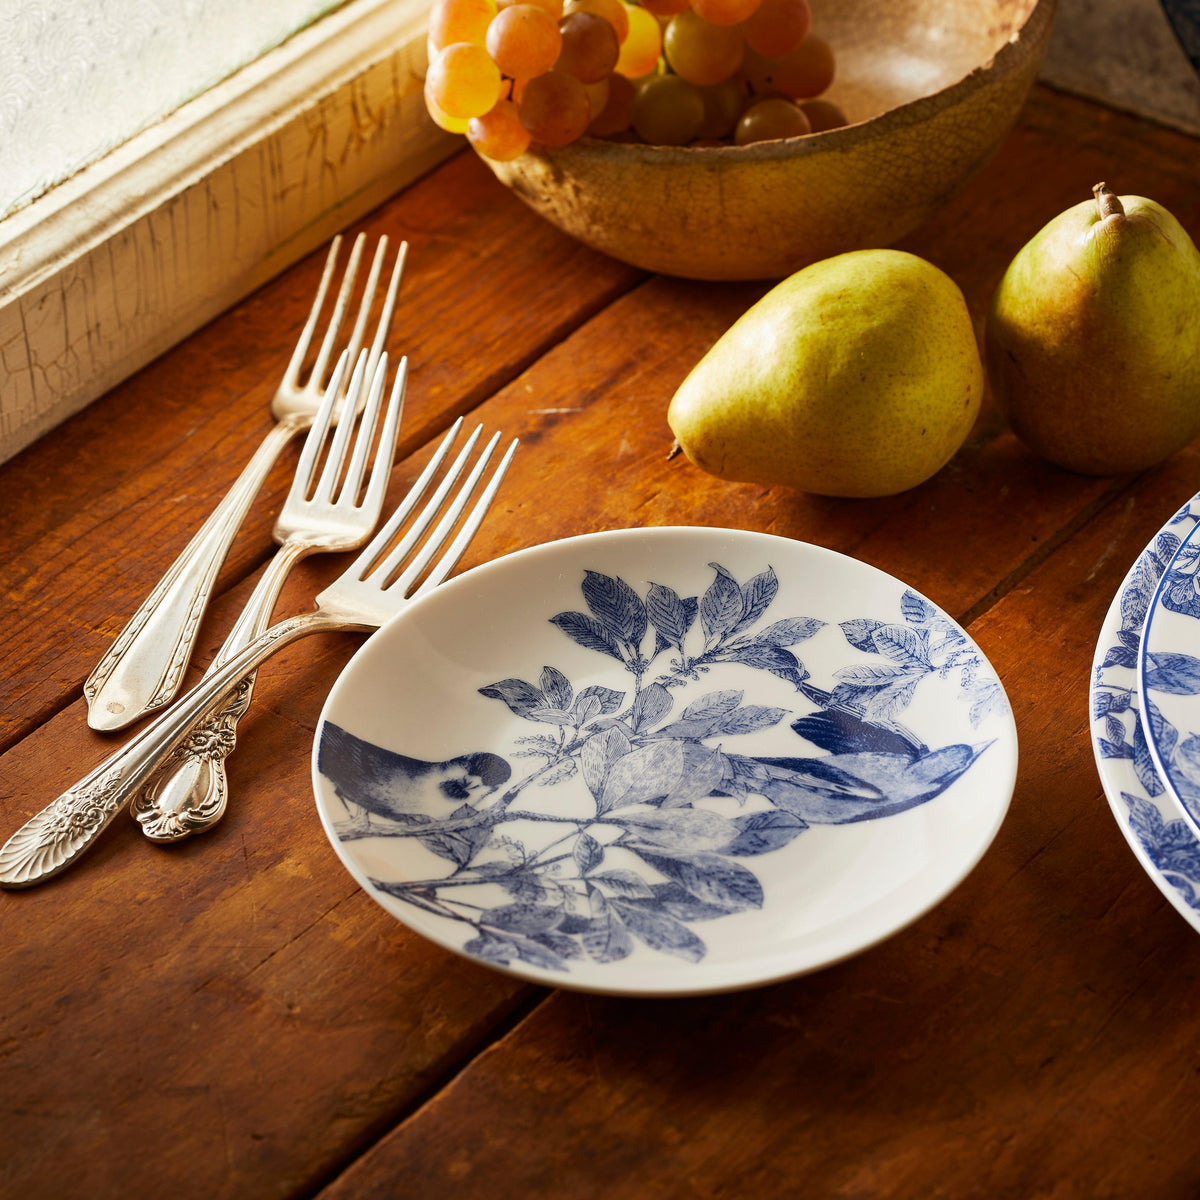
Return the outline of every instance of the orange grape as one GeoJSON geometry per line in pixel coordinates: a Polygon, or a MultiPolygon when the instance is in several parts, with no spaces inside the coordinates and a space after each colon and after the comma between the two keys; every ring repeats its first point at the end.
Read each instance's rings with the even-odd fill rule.
{"type": "Polygon", "coordinates": [[[628,130],[632,123],[635,88],[631,81],[623,74],[615,73],[609,77],[607,100],[602,110],[594,116],[588,128],[588,132],[600,137],[607,137],[628,130]]]}
{"type": "Polygon", "coordinates": [[[607,20],[593,13],[576,11],[567,14],[559,23],[562,39],[562,49],[555,69],[573,76],[583,83],[594,83],[606,77],[613,71],[620,54],[620,47],[615,30],[607,20]]]}
{"type": "Polygon", "coordinates": [[[430,65],[426,79],[427,93],[437,107],[451,117],[468,118],[483,115],[493,107],[501,95],[501,73],[484,48],[468,43],[453,43],[442,50],[430,65]]]}
{"type": "Polygon", "coordinates": [[[427,36],[427,44],[431,60],[447,46],[459,42],[466,42],[480,46],[484,46],[489,24],[497,12],[496,0],[436,0],[430,12],[427,36]]]}
{"type": "Polygon", "coordinates": [[[696,14],[710,23],[723,26],[734,25],[750,18],[758,8],[760,0],[692,0],[692,7],[696,14]]]}
{"type": "Polygon", "coordinates": [[[486,49],[501,73],[515,79],[528,79],[550,70],[557,60],[561,49],[562,39],[557,22],[544,10],[531,4],[520,3],[506,7],[497,14],[487,31],[486,49]]]}
{"type": "Polygon", "coordinates": [[[424,90],[424,96],[426,108],[432,120],[440,127],[449,132],[458,134],[467,132],[469,119],[465,118],[453,117],[443,111],[431,97],[427,83],[424,90]]]}
{"type": "Polygon", "coordinates": [[[583,84],[578,78],[562,70],[555,69],[527,81],[523,90],[519,105],[520,122],[533,138],[549,146],[560,146],[575,141],[586,131],[590,118],[590,110],[587,93],[583,84]]]}
{"type": "Polygon", "coordinates": [[[690,7],[691,0],[642,0],[642,7],[656,16],[673,16],[684,11],[690,7]]]}
{"type": "Polygon", "coordinates": [[[811,11],[807,0],[761,0],[759,7],[746,22],[744,29],[747,47],[763,56],[776,57],[790,53],[803,42],[811,27],[811,11]]]}
{"type": "Polygon", "coordinates": [[[811,33],[794,51],[781,57],[768,58],[750,51],[745,55],[744,72],[755,92],[781,95],[793,99],[808,99],[818,96],[832,84],[835,71],[835,62],[831,47],[822,39],[811,33]]]}
{"type": "Polygon", "coordinates": [[[510,161],[522,155],[530,144],[531,136],[521,123],[517,105],[510,100],[502,99],[488,113],[470,120],[467,135],[469,141],[480,154],[495,161],[510,161]]]}
{"type": "Polygon", "coordinates": [[[677,75],[664,74],[650,77],[638,89],[634,100],[632,117],[634,129],[645,142],[657,145],[684,145],[695,138],[703,122],[705,114],[704,103],[698,88],[677,75]]]}
{"type": "Polygon", "coordinates": [[[735,133],[735,144],[740,145],[769,140],[799,136],[811,132],[808,120],[798,106],[789,100],[779,97],[762,100],[750,106],[738,121],[735,133]]]}
{"type": "Polygon", "coordinates": [[[618,43],[624,43],[628,33],[629,23],[625,5],[619,0],[567,0],[564,9],[564,15],[579,11],[592,13],[606,19],[617,34],[618,43]]]}
{"type": "Polygon", "coordinates": [[[664,55],[673,71],[687,81],[699,86],[715,85],[732,76],[741,65],[744,52],[744,37],[740,27],[715,25],[705,21],[691,9],[672,17],[664,36],[664,55]]]}
{"type": "Polygon", "coordinates": [[[639,78],[653,71],[658,61],[662,46],[661,28],[656,17],[644,8],[631,5],[624,5],[627,15],[628,33],[622,44],[615,70],[631,79],[639,78]]]}
{"type": "Polygon", "coordinates": [[[496,0],[497,8],[501,10],[515,3],[530,3],[544,10],[557,21],[563,16],[563,0],[496,0]]]}
{"type": "Polygon", "coordinates": [[[838,105],[823,99],[812,99],[801,102],[800,107],[808,119],[813,132],[820,132],[848,125],[848,119],[844,112],[838,105]]]}

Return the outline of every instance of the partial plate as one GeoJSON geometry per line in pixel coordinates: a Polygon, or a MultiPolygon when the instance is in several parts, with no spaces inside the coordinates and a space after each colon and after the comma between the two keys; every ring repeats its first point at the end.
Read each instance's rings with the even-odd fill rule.
{"type": "Polygon", "coordinates": [[[708,528],[651,528],[586,535],[515,553],[442,585],[376,632],[348,665],[327,701],[313,747],[314,788],[323,825],[347,869],[378,902],[409,927],[448,949],[539,984],[623,995],[687,995],[758,985],[822,968],[886,938],[933,907],[965,877],[991,843],[1007,810],[1015,781],[1017,744],[1011,709],[995,671],[965,632],[933,603],[883,572],[832,551],[769,535],[708,528]]]}
{"type": "Polygon", "coordinates": [[[1137,689],[1143,734],[1157,775],[1180,806],[1194,833],[1200,834],[1200,658],[1195,652],[1200,650],[1200,525],[1185,535],[1158,582],[1146,614],[1138,659],[1137,689]]]}
{"type": "Polygon", "coordinates": [[[1093,748],[1100,779],[1117,824],[1141,865],[1168,900],[1195,929],[1200,930],[1200,844],[1180,803],[1165,787],[1151,756],[1139,715],[1137,675],[1145,619],[1161,579],[1184,539],[1200,525],[1200,494],[1176,512],[1137,558],[1117,591],[1100,632],[1093,664],[1090,692],[1090,716],[1093,748]]]}

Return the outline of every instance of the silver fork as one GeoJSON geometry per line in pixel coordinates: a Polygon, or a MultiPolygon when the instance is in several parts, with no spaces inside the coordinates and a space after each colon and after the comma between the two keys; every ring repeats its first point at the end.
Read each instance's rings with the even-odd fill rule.
{"type": "MultiPolygon", "coordinates": [[[[379,522],[398,435],[407,375],[407,359],[399,364],[373,463],[367,462],[381,410],[388,368],[388,355],[382,353],[372,379],[366,377],[368,352],[361,352],[348,388],[342,390],[350,359],[348,350],[342,354],[304,444],[290,490],[275,525],[274,537],[281,544],[207,673],[211,673],[265,630],[287,575],[296,564],[311,553],[346,551],[362,545],[379,522]],[[351,454],[350,435],[355,423],[351,417],[340,421],[331,439],[335,408],[343,394],[348,410],[364,409],[351,454]],[[318,464],[328,442],[328,452],[314,490],[318,464]],[[365,407],[360,397],[370,384],[365,407]]],[[[218,711],[206,717],[174,752],[160,773],[134,799],[130,808],[146,836],[156,841],[175,841],[210,827],[220,819],[227,805],[228,785],[224,762],[236,745],[237,724],[251,703],[256,673],[248,674],[218,711]]]]}
{"type": "Polygon", "coordinates": [[[377,535],[338,579],[318,595],[315,610],[274,624],[133,737],[123,747],[25,823],[0,849],[0,886],[14,888],[39,884],[67,868],[85,852],[117,813],[141,789],[194,726],[271,654],[307,634],[339,630],[369,632],[441,582],[461,557],[491,504],[518,443],[514,439],[456,534],[454,530],[481,482],[501,434],[496,433],[476,460],[469,475],[453,497],[449,496],[471,453],[472,442],[463,447],[436,492],[393,547],[433,475],[426,471],[377,535]]]}
{"type": "MultiPolygon", "coordinates": [[[[270,408],[276,422],[231,488],[102,657],[84,684],[89,726],[100,731],[115,731],[168,703],[178,690],[220,567],[235,536],[278,455],[294,436],[310,428],[326,388],[326,374],[354,285],[366,237],[362,233],[355,240],[329,322],[307,382],[301,387],[298,379],[321,314],[341,244],[340,234],[332,241],[314,304],[270,408]]],[[[401,243],[368,358],[368,377],[372,376],[388,334],[407,251],[407,243],[401,243]]],[[[387,250],[387,237],[380,238],[348,346],[351,362],[358,356],[387,250]]]]}

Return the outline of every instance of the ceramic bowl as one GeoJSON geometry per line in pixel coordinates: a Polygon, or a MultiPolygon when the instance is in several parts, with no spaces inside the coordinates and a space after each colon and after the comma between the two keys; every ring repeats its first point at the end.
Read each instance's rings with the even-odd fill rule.
{"type": "Polygon", "coordinates": [[[314,742],[314,790],[324,827],[343,864],[375,900],[418,934],[484,965],[546,985],[625,995],[685,995],[751,986],[818,969],[887,938],[943,898],[980,859],[1003,819],[1014,784],[1018,748],[1011,710],[997,675],[963,630],[933,603],[877,568],[825,549],[765,534],[706,528],[653,528],[595,533],[526,550],[466,573],[412,604],[362,646],[330,694],[314,742]]]}
{"type": "Polygon", "coordinates": [[[638,267],[683,277],[710,280],[776,279],[819,259],[850,250],[891,245],[932,217],[992,155],[1014,123],[1040,65],[1051,28],[1056,0],[812,0],[814,27],[836,50],[839,75],[826,96],[841,106],[852,123],[838,130],[740,147],[661,147],[585,138],[565,148],[532,150],[511,163],[488,163],[498,177],[537,212],[586,244],[638,267]]]}

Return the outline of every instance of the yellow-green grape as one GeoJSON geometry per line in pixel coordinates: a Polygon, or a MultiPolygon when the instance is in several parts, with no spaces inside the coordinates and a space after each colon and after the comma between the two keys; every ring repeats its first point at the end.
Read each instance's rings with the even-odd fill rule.
{"type": "Polygon", "coordinates": [[[577,11],[567,14],[559,23],[562,39],[562,48],[556,68],[578,79],[584,84],[598,82],[612,72],[619,58],[620,46],[615,30],[607,20],[593,13],[577,11]]]}
{"type": "Polygon", "coordinates": [[[521,123],[517,105],[510,100],[502,99],[488,113],[470,120],[467,135],[469,141],[480,154],[495,161],[510,161],[522,155],[530,144],[531,136],[521,123]]]}
{"type": "Polygon", "coordinates": [[[424,97],[426,108],[432,120],[440,127],[449,132],[459,134],[467,132],[469,119],[453,117],[443,111],[431,97],[427,83],[424,89],[424,97]]]}
{"type": "Polygon", "coordinates": [[[584,84],[575,76],[556,68],[527,82],[521,92],[519,111],[521,123],[534,139],[550,146],[561,146],[577,140],[586,130],[590,120],[590,108],[584,84]]]}
{"type": "Polygon", "coordinates": [[[814,99],[801,102],[800,107],[808,119],[812,132],[822,132],[847,125],[849,120],[843,110],[837,105],[825,99],[814,99]]]}
{"type": "Polygon", "coordinates": [[[811,10],[807,0],[761,0],[759,7],[746,22],[744,30],[747,47],[758,54],[770,57],[778,57],[792,52],[803,42],[811,26],[811,10]]]}
{"type": "Polygon", "coordinates": [[[487,31],[486,50],[503,75],[516,79],[528,79],[550,70],[555,64],[561,50],[562,40],[557,21],[544,10],[534,5],[521,3],[506,7],[497,14],[487,31]]]}
{"type": "Polygon", "coordinates": [[[596,117],[605,107],[608,99],[611,75],[596,83],[584,85],[588,97],[589,105],[590,120],[596,117]]]}
{"type": "Polygon", "coordinates": [[[655,16],[644,8],[626,4],[624,8],[627,16],[628,34],[622,43],[615,70],[632,80],[648,74],[656,68],[661,51],[662,43],[661,28],[655,16]]]}
{"type": "Polygon", "coordinates": [[[441,111],[452,117],[469,118],[482,115],[494,107],[501,94],[501,73],[484,48],[468,43],[454,43],[444,48],[430,65],[426,79],[427,94],[441,111]]]}
{"type": "Polygon", "coordinates": [[[632,124],[638,135],[647,143],[658,145],[683,145],[695,139],[704,119],[704,103],[698,88],[679,76],[666,74],[654,76],[644,81],[638,89],[633,102],[632,124]]]}
{"type": "Polygon", "coordinates": [[[619,0],[566,0],[564,7],[564,16],[574,12],[588,12],[606,19],[617,34],[618,44],[623,44],[628,34],[629,23],[625,5],[619,0]]]}
{"type": "Polygon", "coordinates": [[[735,143],[739,145],[804,135],[810,132],[808,120],[798,106],[790,100],[778,97],[762,100],[750,106],[739,119],[735,132],[735,143]]]}
{"type": "Polygon", "coordinates": [[[700,89],[705,108],[705,117],[697,136],[702,139],[711,140],[726,138],[732,134],[746,106],[747,89],[741,81],[731,78],[719,84],[700,89]]]}
{"type": "Polygon", "coordinates": [[[613,73],[607,81],[607,98],[603,109],[593,117],[588,129],[589,133],[602,137],[608,137],[628,130],[632,124],[635,89],[633,83],[623,74],[613,73]]]}
{"type": "Polygon", "coordinates": [[[664,54],[671,69],[684,80],[699,86],[712,86],[729,78],[741,67],[744,51],[744,37],[740,27],[715,25],[705,21],[690,9],[671,18],[664,35],[664,54]]]}
{"type": "Polygon", "coordinates": [[[684,11],[690,7],[691,0],[642,0],[641,6],[656,16],[665,17],[673,16],[684,11]]]}
{"type": "Polygon", "coordinates": [[[759,0],[692,0],[692,8],[701,18],[711,23],[724,26],[737,24],[750,18],[759,6],[759,0]]]}
{"type": "Polygon", "coordinates": [[[835,73],[835,57],[827,42],[810,33],[797,48],[787,55],[769,58],[757,54],[750,49],[745,56],[743,72],[755,92],[780,95],[794,99],[807,99],[817,97],[832,84],[835,73]]]}

